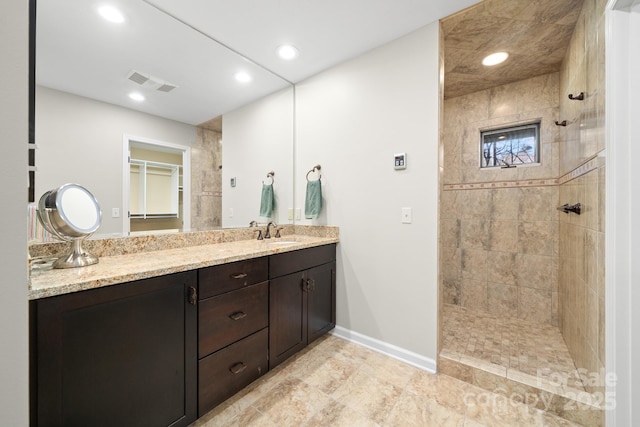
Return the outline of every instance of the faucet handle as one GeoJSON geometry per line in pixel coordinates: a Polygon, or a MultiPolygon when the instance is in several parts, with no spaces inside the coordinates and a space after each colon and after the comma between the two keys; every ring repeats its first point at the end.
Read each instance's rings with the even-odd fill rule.
{"type": "Polygon", "coordinates": [[[262,230],[258,229],[254,231],[257,231],[258,235],[257,236],[257,240],[263,240],[262,230]]]}
{"type": "Polygon", "coordinates": [[[253,220],[251,222],[250,220],[249,227],[257,227],[258,225],[257,221],[253,220]]]}
{"type": "Polygon", "coordinates": [[[280,231],[284,229],[284,227],[280,226],[281,227],[277,227],[276,230],[275,238],[281,238],[281,236],[280,231]]]}

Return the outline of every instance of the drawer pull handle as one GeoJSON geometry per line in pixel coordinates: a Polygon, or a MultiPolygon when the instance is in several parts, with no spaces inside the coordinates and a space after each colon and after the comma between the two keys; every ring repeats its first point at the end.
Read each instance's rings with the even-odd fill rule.
{"type": "Polygon", "coordinates": [[[189,304],[194,305],[196,305],[197,301],[197,290],[195,287],[191,286],[188,289],[188,300],[189,304]]]}
{"type": "Polygon", "coordinates": [[[243,362],[238,362],[229,368],[229,371],[233,373],[234,374],[238,374],[244,371],[247,367],[243,362]]]}
{"type": "Polygon", "coordinates": [[[229,316],[231,319],[235,321],[240,320],[248,316],[247,315],[245,312],[244,312],[241,311],[234,313],[229,316]]]}
{"type": "Polygon", "coordinates": [[[237,274],[232,274],[230,277],[233,279],[242,279],[247,277],[247,273],[235,273],[237,274]]]}

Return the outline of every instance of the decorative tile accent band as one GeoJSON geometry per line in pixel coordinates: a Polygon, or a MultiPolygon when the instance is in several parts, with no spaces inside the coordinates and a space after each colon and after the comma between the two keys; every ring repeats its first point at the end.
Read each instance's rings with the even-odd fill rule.
{"type": "Polygon", "coordinates": [[[604,156],[596,155],[570,172],[556,179],[534,179],[524,180],[502,181],[450,184],[443,184],[443,191],[460,190],[484,189],[507,188],[530,187],[553,186],[561,185],[586,174],[603,166],[605,162],[604,156]]]}
{"type": "Polygon", "coordinates": [[[559,178],[559,184],[561,185],[588,173],[604,165],[605,158],[597,155],[573,170],[559,178]]]}
{"type": "Polygon", "coordinates": [[[555,186],[559,184],[558,179],[531,179],[527,180],[517,180],[509,181],[487,182],[473,183],[451,184],[447,184],[443,185],[443,191],[459,190],[482,189],[509,188],[528,187],[551,186],[555,186]]]}

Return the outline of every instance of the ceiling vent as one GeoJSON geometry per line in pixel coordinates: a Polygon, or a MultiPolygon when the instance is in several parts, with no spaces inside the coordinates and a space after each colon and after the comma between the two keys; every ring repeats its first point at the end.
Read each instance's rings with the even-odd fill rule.
{"type": "Polygon", "coordinates": [[[142,86],[150,89],[159,91],[164,92],[169,92],[177,88],[177,85],[172,84],[154,76],[146,75],[136,70],[132,70],[127,76],[128,79],[142,86]]]}
{"type": "Polygon", "coordinates": [[[142,85],[149,80],[149,76],[147,76],[134,70],[132,70],[127,77],[128,77],[128,79],[138,84],[142,85]]]}

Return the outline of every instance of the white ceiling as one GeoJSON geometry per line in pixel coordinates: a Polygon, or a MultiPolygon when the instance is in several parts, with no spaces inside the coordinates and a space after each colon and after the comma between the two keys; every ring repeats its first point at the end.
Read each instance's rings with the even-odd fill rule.
{"type": "Polygon", "coordinates": [[[475,0],[183,0],[40,0],[37,5],[36,76],[38,84],[192,124],[199,124],[274,92],[404,35],[473,4],[475,0]],[[171,92],[164,93],[141,87],[126,78],[131,69],[155,76],[179,87],[171,92]],[[96,14],[98,6],[109,2],[124,12],[125,23],[117,25],[105,21],[96,14]],[[301,52],[295,61],[283,61],[276,56],[275,49],[283,43],[294,44],[301,52]],[[252,83],[241,85],[233,80],[233,74],[242,68],[254,76],[252,83]],[[143,104],[132,101],[126,95],[133,90],[143,92],[147,99],[143,104]],[[212,41],[219,41],[231,50],[212,41]]]}

